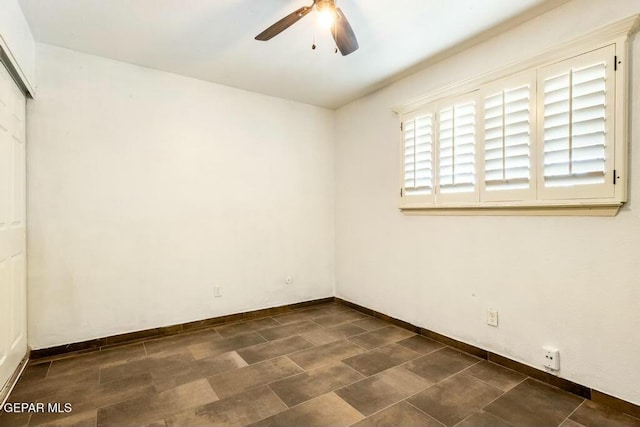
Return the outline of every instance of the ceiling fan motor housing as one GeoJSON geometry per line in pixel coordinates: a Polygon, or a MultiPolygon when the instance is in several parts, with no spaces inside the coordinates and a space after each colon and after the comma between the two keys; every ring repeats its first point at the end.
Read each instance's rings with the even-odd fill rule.
{"type": "Polygon", "coordinates": [[[332,10],[335,9],[335,0],[316,0],[315,3],[316,8],[318,11],[322,11],[324,9],[328,9],[332,10]]]}

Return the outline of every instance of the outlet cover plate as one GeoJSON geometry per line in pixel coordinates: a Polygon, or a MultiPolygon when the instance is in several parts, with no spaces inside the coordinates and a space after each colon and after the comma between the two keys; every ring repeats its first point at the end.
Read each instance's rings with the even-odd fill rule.
{"type": "Polygon", "coordinates": [[[543,346],[543,354],[544,360],[543,365],[547,368],[555,371],[559,371],[560,367],[559,350],[555,348],[548,346],[543,346]]]}
{"type": "Polygon", "coordinates": [[[486,320],[487,325],[497,327],[498,325],[498,310],[496,309],[488,309],[487,312],[487,322],[486,320]]]}

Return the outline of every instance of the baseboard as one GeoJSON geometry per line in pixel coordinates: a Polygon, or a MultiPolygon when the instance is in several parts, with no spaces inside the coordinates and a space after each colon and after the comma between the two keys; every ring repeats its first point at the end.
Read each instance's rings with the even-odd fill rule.
{"type": "Polygon", "coordinates": [[[2,411],[2,409],[6,400],[17,383],[19,379],[27,365],[29,360],[28,354],[22,358],[19,364],[16,368],[11,376],[3,386],[0,390],[0,414],[2,411]]]}
{"type": "Polygon", "coordinates": [[[42,359],[56,358],[65,355],[90,352],[149,339],[178,334],[217,325],[285,313],[303,307],[333,302],[333,297],[324,298],[263,309],[217,317],[168,326],[149,329],[89,340],[36,350],[31,350],[29,357],[34,361],[42,361],[42,359]]]}
{"type": "Polygon", "coordinates": [[[604,405],[640,419],[640,406],[634,404],[583,385],[555,376],[544,371],[481,348],[415,325],[343,299],[336,296],[334,301],[366,314],[389,322],[398,326],[484,359],[508,368],[582,397],[604,405]]]}

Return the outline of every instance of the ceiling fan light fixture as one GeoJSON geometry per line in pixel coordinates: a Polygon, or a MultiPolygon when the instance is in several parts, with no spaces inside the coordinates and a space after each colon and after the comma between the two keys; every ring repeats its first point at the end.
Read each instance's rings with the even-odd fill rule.
{"type": "Polygon", "coordinates": [[[322,28],[328,29],[332,27],[336,20],[336,12],[334,7],[330,6],[321,6],[319,5],[317,9],[318,14],[317,19],[318,24],[322,28]]]}

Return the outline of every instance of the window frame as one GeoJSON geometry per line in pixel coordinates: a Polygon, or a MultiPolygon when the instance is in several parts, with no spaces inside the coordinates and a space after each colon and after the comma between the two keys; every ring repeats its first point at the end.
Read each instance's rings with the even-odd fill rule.
{"type": "MultiPolygon", "coordinates": [[[[546,67],[610,45],[614,45],[616,66],[615,74],[614,113],[612,119],[614,132],[613,165],[616,177],[613,197],[555,198],[542,198],[537,189],[540,185],[539,168],[539,152],[540,142],[538,112],[536,110],[536,122],[530,132],[535,133],[532,157],[532,179],[536,184],[536,198],[528,200],[488,200],[484,186],[484,118],[479,111],[484,101],[479,95],[476,104],[476,113],[481,120],[476,120],[476,136],[481,145],[476,147],[477,164],[482,166],[476,172],[476,182],[480,195],[479,201],[449,201],[438,198],[437,191],[434,203],[408,199],[402,193],[399,198],[399,208],[407,213],[442,214],[483,214],[514,215],[524,214],[543,215],[615,215],[622,204],[627,201],[628,115],[629,36],[640,26],[640,15],[635,15],[596,30],[589,34],[539,53],[524,61],[516,62],[487,73],[445,87],[393,108],[401,119],[414,111],[431,107],[477,90],[482,91],[485,86],[503,83],[520,74],[530,73],[546,67]]],[[[435,187],[438,188],[437,177],[440,165],[436,164],[434,168],[435,187]]],[[[530,99],[537,99],[537,78],[536,91],[530,99]]],[[[433,152],[437,164],[439,152],[433,152]]],[[[404,164],[400,168],[403,175],[404,164]]],[[[439,141],[433,142],[438,147],[439,141]]],[[[436,116],[435,127],[438,121],[436,116]]]]}

